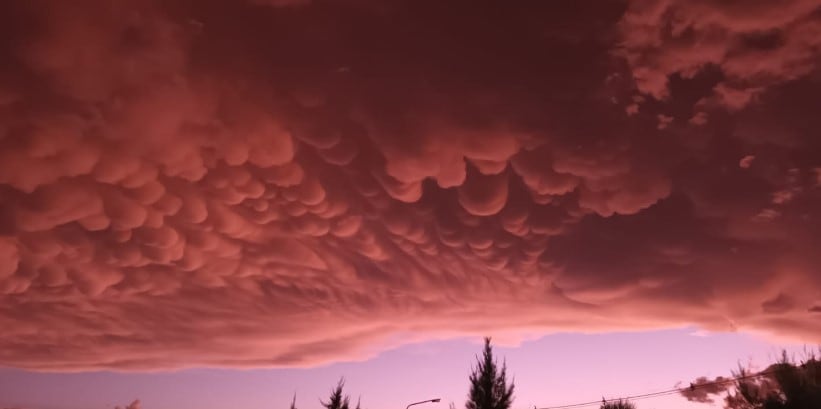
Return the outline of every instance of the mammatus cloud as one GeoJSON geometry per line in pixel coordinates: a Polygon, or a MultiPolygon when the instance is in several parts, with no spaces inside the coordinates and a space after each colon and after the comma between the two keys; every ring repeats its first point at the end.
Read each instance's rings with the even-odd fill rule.
{"type": "Polygon", "coordinates": [[[150,369],[198,365],[251,366],[307,365],[362,356],[388,346],[434,336],[562,330],[598,331],[696,325],[712,331],[751,330],[813,342],[821,341],[819,259],[821,146],[816,137],[821,84],[812,33],[819,25],[819,9],[799,0],[777,10],[777,20],[763,2],[737,17],[718,1],[524,3],[517,6],[435,1],[191,2],[65,2],[41,0],[0,5],[1,51],[5,64],[0,74],[0,364],[47,370],[150,369]],[[752,96],[736,103],[733,91],[752,96]]]}
{"type": "Polygon", "coordinates": [[[627,10],[619,23],[623,38],[617,53],[628,60],[639,92],[657,99],[667,99],[670,95],[670,81],[672,76],[692,79],[702,75],[715,77],[712,95],[698,102],[720,104],[730,110],[741,109],[770,87],[801,78],[816,71],[821,52],[821,24],[818,17],[818,3],[813,0],[793,0],[777,4],[764,1],[737,3],[708,0],[685,1],[671,0],[639,0],[628,2],[627,10]]]}

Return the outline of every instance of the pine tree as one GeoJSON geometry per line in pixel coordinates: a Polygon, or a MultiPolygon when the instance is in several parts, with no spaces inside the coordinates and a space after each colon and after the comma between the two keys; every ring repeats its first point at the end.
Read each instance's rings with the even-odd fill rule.
{"type": "Polygon", "coordinates": [[[482,359],[477,356],[477,365],[470,376],[471,385],[466,404],[466,409],[509,409],[513,400],[513,394],[514,386],[512,381],[509,387],[506,380],[506,365],[504,361],[500,371],[498,370],[496,362],[493,357],[490,343],[491,339],[486,336],[482,359]]]}
{"type": "Polygon", "coordinates": [[[344,378],[342,378],[334,389],[332,389],[330,399],[326,402],[320,401],[323,407],[327,409],[349,409],[349,396],[343,394],[344,378]]]}

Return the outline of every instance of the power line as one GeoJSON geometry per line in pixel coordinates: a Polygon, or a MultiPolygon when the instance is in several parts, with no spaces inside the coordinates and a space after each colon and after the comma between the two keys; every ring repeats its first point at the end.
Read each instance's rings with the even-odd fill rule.
{"type": "Polygon", "coordinates": [[[775,371],[764,371],[755,374],[747,375],[724,379],[720,381],[715,381],[696,384],[691,384],[690,386],[682,388],[677,388],[638,395],[629,396],[621,398],[607,399],[557,406],[544,407],[539,409],[563,409],[578,408],[599,405],[605,402],[612,402],[620,400],[639,400],[677,394],[687,390],[693,390],[709,386],[721,385],[747,379],[751,379],[767,375],[775,371]]]}
{"type": "Polygon", "coordinates": [[[621,400],[628,400],[633,401],[677,394],[687,390],[693,390],[709,386],[722,385],[748,379],[758,378],[766,375],[773,374],[774,370],[759,372],[755,374],[739,376],[718,381],[707,382],[698,384],[693,384],[683,388],[677,388],[649,393],[618,398],[610,399],[604,399],[593,401],[557,406],[551,406],[540,408],[533,409],[564,409],[579,408],[602,405],[602,403],[615,402],[621,400]]]}

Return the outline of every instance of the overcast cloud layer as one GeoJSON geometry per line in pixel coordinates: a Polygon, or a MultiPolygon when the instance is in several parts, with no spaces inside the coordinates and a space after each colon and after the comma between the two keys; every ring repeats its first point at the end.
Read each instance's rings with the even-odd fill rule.
{"type": "Polygon", "coordinates": [[[152,369],[188,366],[293,366],[356,358],[402,342],[464,334],[529,334],[555,330],[600,331],[694,325],[713,331],[748,330],[815,343],[821,341],[821,13],[817,0],[769,1],[678,0],[512,2],[412,0],[80,1],[0,2],[0,151],[0,365],[67,371],[95,368],[152,369]]]}

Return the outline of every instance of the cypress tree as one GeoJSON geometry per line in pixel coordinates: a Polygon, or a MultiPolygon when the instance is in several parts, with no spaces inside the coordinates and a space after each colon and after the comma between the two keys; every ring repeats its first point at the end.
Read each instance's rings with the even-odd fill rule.
{"type": "Polygon", "coordinates": [[[484,341],[484,348],[482,358],[476,357],[477,363],[471,374],[469,379],[471,384],[468,399],[465,405],[466,409],[509,409],[513,400],[513,394],[514,386],[512,381],[508,387],[506,377],[506,365],[503,361],[500,371],[497,367],[497,364],[493,357],[491,344],[490,343],[491,339],[487,336],[484,341]]]}

